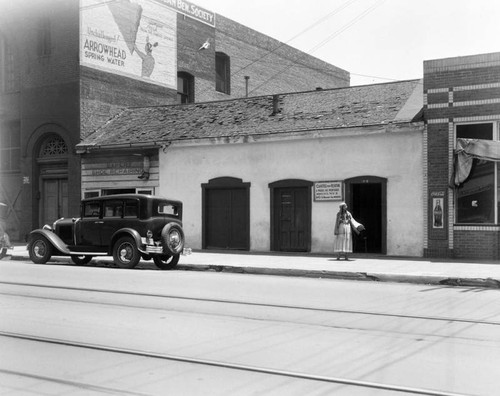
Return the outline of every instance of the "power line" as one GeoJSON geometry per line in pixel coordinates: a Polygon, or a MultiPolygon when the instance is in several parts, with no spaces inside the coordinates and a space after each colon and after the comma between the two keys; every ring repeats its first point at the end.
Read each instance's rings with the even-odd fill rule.
{"type": "Polygon", "coordinates": [[[232,76],[238,73],[256,63],[260,61],[269,55],[275,52],[295,39],[313,28],[317,26],[328,19],[332,16],[338,13],[359,0],[349,0],[323,17],[316,21],[312,24],[285,42],[280,44],[274,49],[267,52],[266,54],[255,60],[231,74],[232,76]]]}
{"type": "MultiPolygon", "coordinates": [[[[335,32],[324,40],[319,43],[315,46],[309,51],[304,54],[309,55],[313,52],[317,50],[321,47],[351,27],[360,20],[372,12],[387,0],[379,0],[379,1],[358,15],[340,29],[335,32]]],[[[294,66],[293,64],[286,67],[277,73],[276,73],[268,79],[249,92],[250,93],[254,92],[261,87],[266,84],[277,76],[294,66]]]]}

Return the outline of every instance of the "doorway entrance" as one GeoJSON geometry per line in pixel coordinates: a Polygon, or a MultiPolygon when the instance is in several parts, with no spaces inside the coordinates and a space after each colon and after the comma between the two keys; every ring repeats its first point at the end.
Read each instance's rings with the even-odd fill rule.
{"type": "Polygon", "coordinates": [[[278,251],[301,252],[306,252],[310,251],[311,243],[311,189],[312,183],[301,180],[286,180],[270,184],[271,192],[271,250],[278,251]]]}
{"type": "Polygon", "coordinates": [[[39,171],[39,179],[38,183],[39,189],[38,197],[39,195],[38,221],[40,227],[46,224],[51,224],[56,220],[62,217],[69,217],[68,172],[68,148],[65,142],[59,135],[49,134],[42,142],[37,157],[37,163],[39,171]]]}
{"type": "Polygon", "coordinates": [[[371,253],[386,254],[386,185],[387,181],[386,179],[373,176],[364,176],[345,180],[346,192],[346,201],[354,218],[365,226],[365,231],[358,236],[353,235],[354,239],[353,250],[357,253],[371,253]]]}
{"type": "Polygon", "coordinates": [[[243,183],[241,179],[226,177],[211,179],[208,183],[202,185],[203,191],[203,211],[202,215],[203,219],[203,237],[202,245],[204,249],[250,250],[249,188],[251,183],[243,183]]]}
{"type": "Polygon", "coordinates": [[[68,194],[68,180],[62,178],[60,179],[43,179],[42,186],[42,203],[43,209],[41,213],[42,214],[41,225],[47,224],[51,225],[56,220],[62,217],[69,217],[68,194]]]}

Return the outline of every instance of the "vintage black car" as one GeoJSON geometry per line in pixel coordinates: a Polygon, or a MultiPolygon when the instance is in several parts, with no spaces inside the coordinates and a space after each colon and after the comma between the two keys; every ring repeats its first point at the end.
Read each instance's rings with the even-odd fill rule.
{"type": "Polygon", "coordinates": [[[159,269],[173,269],[177,264],[185,242],[182,226],[182,202],[151,195],[131,194],[120,194],[84,199],[81,203],[80,218],[63,218],[55,221],[52,227],[47,225],[30,233],[28,247],[30,258],[34,263],[44,264],[53,256],[69,256],[76,265],[86,265],[94,256],[113,256],[114,263],[120,268],[134,268],[141,259],[148,260],[152,259],[159,269]]]}

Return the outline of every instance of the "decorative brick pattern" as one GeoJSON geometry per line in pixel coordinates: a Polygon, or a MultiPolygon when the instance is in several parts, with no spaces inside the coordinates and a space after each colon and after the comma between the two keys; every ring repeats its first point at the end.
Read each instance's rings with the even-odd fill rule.
{"type": "Polygon", "coordinates": [[[423,253],[428,257],[445,257],[495,259],[499,258],[500,226],[481,225],[477,226],[461,225],[454,224],[455,210],[455,201],[454,190],[449,186],[453,168],[453,152],[455,144],[455,127],[456,123],[471,122],[500,121],[500,53],[428,61],[424,62],[424,117],[427,124],[427,191],[442,189],[448,190],[448,231],[447,240],[443,241],[435,237],[429,223],[426,228],[428,236],[423,253]]]}

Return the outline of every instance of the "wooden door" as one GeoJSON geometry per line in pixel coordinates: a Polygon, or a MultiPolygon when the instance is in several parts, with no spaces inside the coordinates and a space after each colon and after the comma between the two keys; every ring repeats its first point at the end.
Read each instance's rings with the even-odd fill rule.
{"type": "Polygon", "coordinates": [[[68,183],[67,179],[44,179],[42,188],[43,194],[42,201],[41,226],[47,224],[51,225],[56,220],[62,217],[68,217],[68,183]]]}
{"type": "Polygon", "coordinates": [[[246,190],[242,188],[235,188],[233,189],[209,189],[206,191],[205,208],[206,215],[205,234],[205,247],[208,249],[224,249],[249,250],[249,218],[248,213],[249,209],[248,194],[246,190]]]}
{"type": "Polygon", "coordinates": [[[277,236],[277,250],[282,251],[308,251],[309,247],[310,231],[310,214],[308,200],[309,189],[306,187],[302,187],[292,188],[280,188],[275,191],[275,208],[274,212],[277,217],[274,223],[278,229],[274,231],[277,236]]]}

